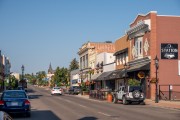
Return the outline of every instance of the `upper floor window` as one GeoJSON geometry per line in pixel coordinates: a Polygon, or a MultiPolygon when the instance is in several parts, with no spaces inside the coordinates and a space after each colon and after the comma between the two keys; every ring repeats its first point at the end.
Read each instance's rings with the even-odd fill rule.
{"type": "Polygon", "coordinates": [[[126,63],[124,62],[128,62],[128,55],[127,51],[125,52],[124,52],[116,56],[116,65],[122,65],[126,63]]]}
{"type": "Polygon", "coordinates": [[[143,56],[143,44],[142,46],[143,38],[141,37],[137,37],[136,39],[135,37],[135,42],[133,43],[135,43],[134,47],[135,45],[135,51],[136,49],[135,56],[137,58],[142,58],[143,56]]]}

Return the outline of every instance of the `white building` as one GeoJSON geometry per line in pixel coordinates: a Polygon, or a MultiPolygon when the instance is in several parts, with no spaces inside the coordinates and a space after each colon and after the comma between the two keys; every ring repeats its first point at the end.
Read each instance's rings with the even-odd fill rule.
{"type": "Polygon", "coordinates": [[[78,82],[79,83],[81,83],[80,74],[78,73],[80,73],[79,69],[78,69],[71,71],[70,76],[70,86],[79,86],[78,82]]]}

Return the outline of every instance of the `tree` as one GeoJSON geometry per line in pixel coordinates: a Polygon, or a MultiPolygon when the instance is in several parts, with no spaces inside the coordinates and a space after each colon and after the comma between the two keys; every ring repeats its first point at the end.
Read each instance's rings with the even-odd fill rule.
{"type": "Polygon", "coordinates": [[[44,71],[40,71],[36,73],[37,77],[36,75],[38,81],[38,85],[42,85],[44,77],[45,79],[46,77],[46,72],[44,71]]]}
{"type": "Polygon", "coordinates": [[[53,84],[59,86],[67,86],[68,82],[68,73],[69,73],[67,68],[63,68],[65,67],[61,68],[57,67],[57,68],[51,81],[52,83],[53,84]]]}
{"type": "Polygon", "coordinates": [[[69,70],[71,71],[74,70],[79,69],[79,65],[77,60],[76,59],[75,57],[71,62],[69,66],[69,70]]]}

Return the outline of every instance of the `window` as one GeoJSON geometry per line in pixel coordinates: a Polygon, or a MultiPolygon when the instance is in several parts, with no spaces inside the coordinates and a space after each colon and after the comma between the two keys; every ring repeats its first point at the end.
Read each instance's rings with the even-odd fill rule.
{"type": "Polygon", "coordinates": [[[117,56],[116,57],[116,64],[118,65],[122,65],[126,63],[124,62],[128,62],[128,55],[127,51],[125,52],[124,52],[120,54],[117,56]]]}
{"type": "Polygon", "coordinates": [[[86,64],[85,66],[87,69],[88,65],[88,54],[86,54],[86,64]]]}
{"type": "Polygon", "coordinates": [[[82,56],[80,59],[80,69],[82,69],[82,56]]]}
{"type": "Polygon", "coordinates": [[[138,38],[135,38],[135,46],[136,52],[135,57],[138,58],[142,58],[143,56],[142,42],[143,40],[142,39],[144,38],[140,37],[136,37],[138,38]]]}

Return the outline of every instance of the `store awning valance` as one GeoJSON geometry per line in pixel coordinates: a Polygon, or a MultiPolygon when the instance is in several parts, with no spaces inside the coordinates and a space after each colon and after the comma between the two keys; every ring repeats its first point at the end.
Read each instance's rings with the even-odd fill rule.
{"type": "Polygon", "coordinates": [[[124,78],[126,76],[127,78],[127,75],[125,71],[125,69],[119,69],[121,70],[116,70],[111,73],[107,78],[107,79],[112,80],[110,79],[115,79],[124,78]]]}
{"type": "Polygon", "coordinates": [[[148,63],[144,64],[136,64],[135,66],[131,66],[128,70],[127,68],[127,72],[132,72],[142,70],[149,70],[150,68],[150,64],[148,63]]]}
{"type": "Polygon", "coordinates": [[[114,71],[110,71],[106,72],[103,72],[99,77],[98,76],[96,80],[98,81],[103,80],[107,80],[107,77],[114,71]]]}
{"type": "Polygon", "coordinates": [[[91,76],[91,80],[96,80],[98,76],[99,77],[102,73],[98,73],[96,74],[95,74],[91,76]]]}

